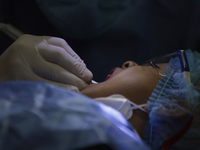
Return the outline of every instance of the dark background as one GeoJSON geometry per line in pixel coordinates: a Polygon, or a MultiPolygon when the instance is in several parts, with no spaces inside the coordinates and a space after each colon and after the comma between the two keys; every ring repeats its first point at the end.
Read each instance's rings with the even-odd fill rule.
{"type": "MultiPolygon", "coordinates": [[[[78,55],[84,60],[87,66],[94,74],[94,80],[99,81],[103,81],[112,68],[118,66],[120,67],[126,60],[132,60],[138,63],[142,63],[144,61],[153,57],[180,49],[190,49],[200,51],[200,1],[198,0],[130,0],[130,5],[123,10],[110,28],[101,34],[91,39],[82,39],[70,38],[64,35],[56,29],[55,25],[48,20],[40,9],[35,1],[23,0],[0,0],[0,22],[9,23],[28,34],[39,35],[46,35],[64,38],[78,55]]],[[[1,54],[13,42],[11,39],[2,33],[0,33],[0,48],[1,54]]]]}

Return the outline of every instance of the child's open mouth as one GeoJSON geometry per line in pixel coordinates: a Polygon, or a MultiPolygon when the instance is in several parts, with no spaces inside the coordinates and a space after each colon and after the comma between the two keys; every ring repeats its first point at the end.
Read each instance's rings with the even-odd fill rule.
{"type": "Polygon", "coordinates": [[[111,73],[107,76],[106,80],[108,80],[112,75],[116,68],[114,68],[109,72],[111,73]]]}

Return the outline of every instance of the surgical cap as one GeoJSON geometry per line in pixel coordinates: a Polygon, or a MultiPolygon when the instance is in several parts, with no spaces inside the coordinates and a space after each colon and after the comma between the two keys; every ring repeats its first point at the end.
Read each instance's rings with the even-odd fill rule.
{"type": "Polygon", "coordinates": [[[188,126],[191,121],[194,110],[198,103],[199,94],[194,88],[193,84],[199,79],[200,75],[200,54],[196,52],[192,52],[191,50],[187,50],[186,53],[190,69],[191,79],[192,83],[189,82],[185,76],[180,70],[180,62],[178,58],[171,59],[166,69],[164,74],[166,74],[169,76],[162,76],[151,95],[147,103],[147,106],[150,112],[149,115],[150,120],[146,125],[144,132],[144,138],[147,144],[151,146],[154,149],[169,148],[177,139],[171,137],[179,138],[179,135],[183,134],[183,130],[188,126]]]}

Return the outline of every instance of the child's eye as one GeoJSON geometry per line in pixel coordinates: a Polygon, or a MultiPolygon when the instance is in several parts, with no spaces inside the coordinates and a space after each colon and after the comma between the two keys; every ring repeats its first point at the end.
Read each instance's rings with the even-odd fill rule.
{"type": "Polygon", "coordinates": [[[150,62],[149,65],[149,67],[157,69],[160,69],[160,67],[155,64],[156,63],[150,62]]]}
{"type": "Polygon", "coordinates": [[[155,64],[153,65],[158,69],[160,69],[160,67],[155,64]]]}
{"type": "Polygon", "coordinates": [[[148,62],[149,63],[145,63],[140,66],[152,67],[153,68],[152,64],[148,62]]]}
{"type": "Polygon", "coordinates": [[[154,68],[152,65],[148,67],[154,68]]]}
{"type": "Polygon", "coordinates": [[[160,67],[156,65],[156,64],[152,62],[149,62],[144,64],[140,65],[142,66],[147,66],[148,67],[160,69],[160,67]]]}

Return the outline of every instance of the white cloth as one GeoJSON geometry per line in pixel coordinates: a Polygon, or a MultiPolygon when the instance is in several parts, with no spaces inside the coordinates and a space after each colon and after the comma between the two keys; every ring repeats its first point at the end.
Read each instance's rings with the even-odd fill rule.
{"type": "Polygon", "coordinates": [[[119,111],[123,114],[126,119],[130,119],[132,117],[133,111],[131,110],[140,109],[145,112],[148,113],[145,109],[141,108],[147,105],[145,104],[138,105],[132,102],[123,96],[118,94],[113,94],[115,95],[112,95],[108,97],[102,97],[94,99],[105,104],[106,105],[107,105],[119,111]]]}

